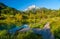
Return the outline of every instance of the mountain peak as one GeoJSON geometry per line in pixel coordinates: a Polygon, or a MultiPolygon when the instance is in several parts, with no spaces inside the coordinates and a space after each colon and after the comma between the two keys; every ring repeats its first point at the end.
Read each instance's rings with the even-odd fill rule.
{"type": "Polygon", "coordinates": [[[32,5],[30,6],[23,11],[25,11],[35,9],[36,9],[40,8],[35,5],[32,5]]]}
{"type": "Polygon", "coordinates": [[[34,5],[32,5],[28,7],[28,9],[32,9],[37,7],[34,5]]]}

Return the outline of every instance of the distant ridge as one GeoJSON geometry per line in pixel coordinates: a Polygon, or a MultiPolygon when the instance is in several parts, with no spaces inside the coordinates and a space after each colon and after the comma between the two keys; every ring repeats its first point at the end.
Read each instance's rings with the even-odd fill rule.
{"type": "Polygon", "coordinates": [[[8,7],[4,4],[0,2],[0,10],[5,8],[8,7]]]}

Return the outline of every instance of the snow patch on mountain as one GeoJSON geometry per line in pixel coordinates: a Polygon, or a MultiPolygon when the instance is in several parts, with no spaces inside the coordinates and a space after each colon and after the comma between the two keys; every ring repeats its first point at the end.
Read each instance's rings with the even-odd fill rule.
{"type": "Polygon", "coordinates": [[[32,5],[30,6],[23,11],[25,11],[35,9],[36,9],[40,8],[35,5],[32,5]]]}

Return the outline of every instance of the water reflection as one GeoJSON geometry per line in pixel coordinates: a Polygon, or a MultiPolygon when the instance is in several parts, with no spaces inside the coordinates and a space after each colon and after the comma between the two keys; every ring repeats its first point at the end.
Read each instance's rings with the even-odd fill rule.
{"type": "Polygon", "coordinates": [[[50,31],[49,23],[46,23],[46,24],[43,29],[35,28],[31,28],[33,29],[29,28],[29,26],[25,24],[19,27],[17,27],[13,28],[8,31],[10,34],[15,34],[17,31],[22,32],[28,32],[26,31],[32,30],[33,32],[33,33],[37,34],[42,35],[43,39],[54,39],[54,37],[52,33],[50,31]]]}

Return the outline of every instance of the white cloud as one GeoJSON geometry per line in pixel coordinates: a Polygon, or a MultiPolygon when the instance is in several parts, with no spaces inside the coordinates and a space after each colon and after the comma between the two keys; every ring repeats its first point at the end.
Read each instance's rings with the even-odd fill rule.
{"type": "Polygon", "coordinates": [[[29,9],[25,9],[24,11],[28,10],[29,9]]]}

